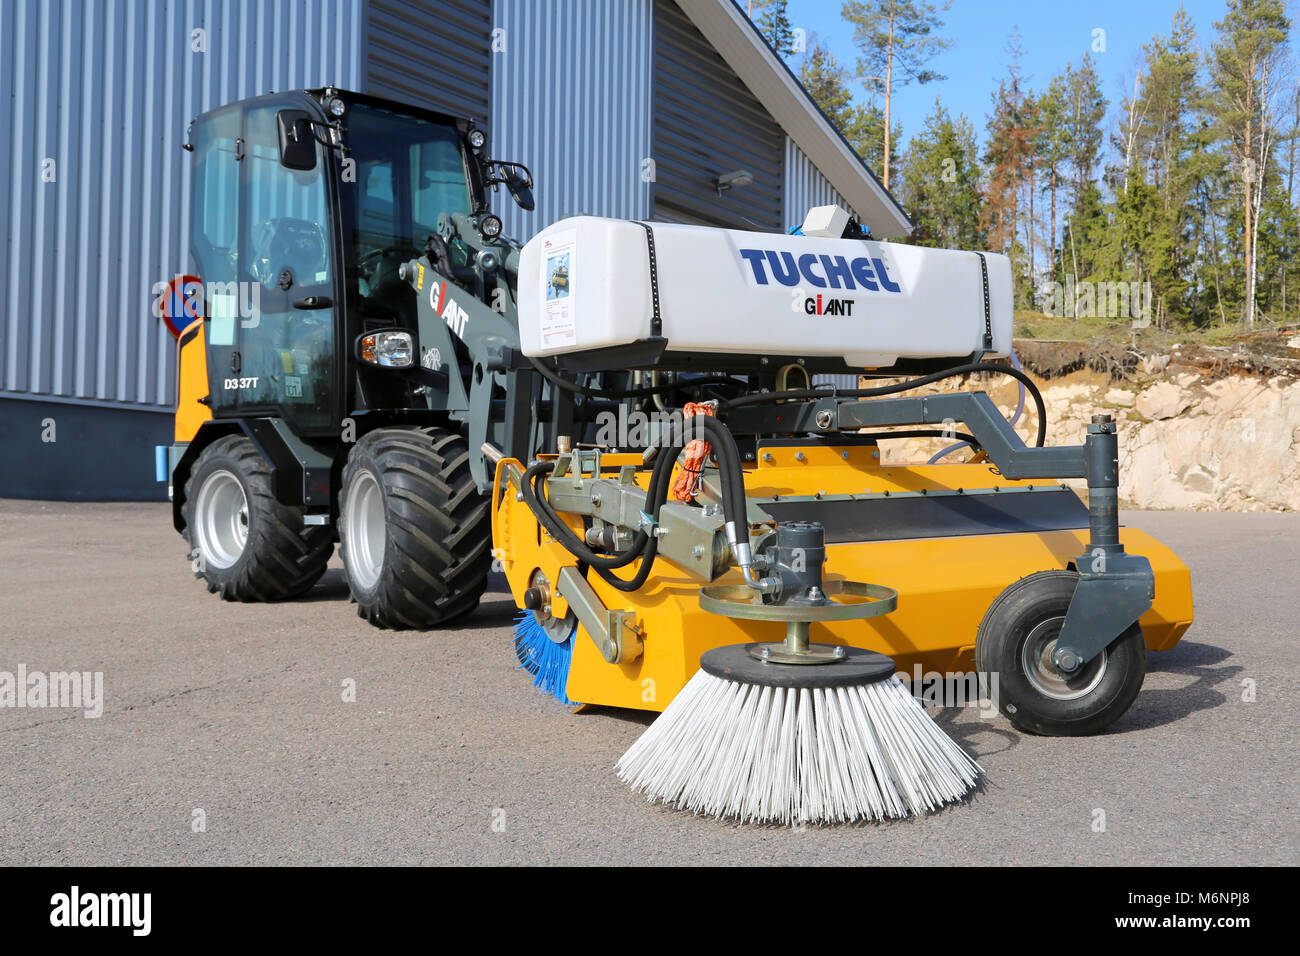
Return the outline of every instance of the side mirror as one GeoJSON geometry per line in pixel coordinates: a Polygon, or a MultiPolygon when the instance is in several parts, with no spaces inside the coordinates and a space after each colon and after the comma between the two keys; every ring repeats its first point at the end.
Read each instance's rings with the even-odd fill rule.
{"type": "Polygon", "coordinates": [[[532,190],[532,177],[521,172],[519,167],[510,167],[505,179],[505,183],[510,194],[519,207],[527,211],[533,211],[535,207],[535,202],[532,190]]]}
{"type": "Polygon", "coordinates": [[[305,110],[288,109],[277,112],[277,121],[280,161],[286,168],[298,170],[310,170],[315,168],[317,160],[316,139],[312,132],[310,115],[305,110]]]}

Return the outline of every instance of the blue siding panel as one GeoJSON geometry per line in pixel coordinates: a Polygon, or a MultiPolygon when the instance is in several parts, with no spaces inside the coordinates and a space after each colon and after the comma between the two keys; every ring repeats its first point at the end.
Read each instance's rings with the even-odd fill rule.
{"type": "Polygon", "coordinates": [[[624,218],[647,218],[650,214],[650,102],[652,34],[652,0],[495,0],[493,7],[494,49],[492,55],[490,150],[492,157],[526,163],[535,175],[537,209],[530,213],[519,210],[503,189],[492,198],[492,207],[503,218],[506,234],[523,241],[558,219],[579,213],[624,218]]]}
{"type": "Polygon", "coordinates": [[[0,178],[0,218],[7,230],[0,260],[0,398],[50,398],[168,410],[174,402],[175,357],[173,339],[151,310],[153,284],[190,270],[187,239],[189,158],[180,148],[191,118],[229,101],[270,91],[335,84],[356,89],[361,83],[362,0],[5,0],[0,6],[0,178]],[[204,52],[192,50],[195,29],[206,31],[204,52]]]}
{"type": "Polygon", "coordinates": [[[785,176],[783,214],[785,232],[802,224],[809,209],[814,207],[834,204],[850,212],[855,212],[795,143],[787,137],[785,144],[785,176]]]}

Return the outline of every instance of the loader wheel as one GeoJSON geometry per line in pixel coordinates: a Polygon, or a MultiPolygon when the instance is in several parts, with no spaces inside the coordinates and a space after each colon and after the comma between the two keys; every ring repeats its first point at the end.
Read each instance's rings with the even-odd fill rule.
{"type": "Polygon", "coordinates": [[[484,590],[491,561],[490,499],[479,493],[470,473],[468,445],[459,434],[438,428],[385,428],[368,433],[353,447],[343,472],[339,530],[344,567],[359,615],[380,628],[426,628],[447,623],[474,611],[484,590]]]}
{"type": "Polygon", "coordinates": [[[1077,674],[1067,679],[1051,665],[1051,656],[1079,577],[1076,572],[1055,570],[1031,574],[1007,588],[991,605],[977,632],[975,658],[978,672],[997,676],[996,695],[1000,711],[1018,728],[1032,733],[1053,736],[1080,736],[1101,732],[1128,710],[1141,688],[1146,673],[1146,648],[1141,627],[1135,622],[1077,674]]]}
{"type": "Polygon", "coordinates": [[[274,601],[296,598],[311,589],[324,572],[333,550],[333,530],[327,526],[305,526],[303,510],[277,502],[272,490],[270,468],[251,441],[239,434],[221,437],[202,451],[186,484],[182,513],[196,577],[206,580],[209,591],[233,602],[274,601]]]}

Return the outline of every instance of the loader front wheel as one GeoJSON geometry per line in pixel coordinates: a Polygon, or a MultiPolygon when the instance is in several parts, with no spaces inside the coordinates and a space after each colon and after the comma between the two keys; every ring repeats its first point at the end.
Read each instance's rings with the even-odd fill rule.
{"type": "Polygon", "coordinates": [[[997,683],[991,688],[1002,713],[1018,728],[1036,734],[1052,736],[1081,736],[1101,732],[1127,711],[1140,691],[1146,672],[1145,638],[1136,622],[1075,674],[1067,678],[1053,667],[1050,658],[1079,578],[1075,572],[1059,570],[1035,573],[1012,584],[992,603],[977,632],[975,655],[977,670],[997,683]]]}
{"type": "Polygon", "coordinates": [[[382,428],[367,434],[353,447],[342,475],[339,528],[342,555],[349,585],[360,616],[382,628],[426,628],[446,624],[475,610],[484,589],[492,558],[489,499],[479,493],[470,472],[468,446],[460,434],[438,428],[382,428]]]}
{"type": "Polygon", "coordinates": [[[285,600],[300,596],[312,588],[323,574],[333,550],[333,531],[327,526],[306,526],[302,509],[284,505],[275,498],[271,484],[271,469],[251,441],[241,435],[228,435],[218,439],[202,451],[185,486],[185,500],[182,511],[195,576],[206,581],[209,590],[227,600],[244,602],[285,600]]]}

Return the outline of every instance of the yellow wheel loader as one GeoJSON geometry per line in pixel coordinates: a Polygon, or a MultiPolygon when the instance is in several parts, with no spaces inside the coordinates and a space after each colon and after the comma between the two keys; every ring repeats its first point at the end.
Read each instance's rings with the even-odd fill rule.
{"type": "Polygon", "coordinates": [[[357,612],[377,627],[436,627],[474,610],[495,558],[521,611],[513,650],[537,687],[564,702],[664,711],[715,650],[746,648],[726,673],[795,674],[784,687],[828,687],[868,652],[889,656],[904,677],[979,671],[1007,719],[1036,734],[1084,734],[1102,730],[1130,708],[1144,679],[1147,652],[1172,648],[1193,621],[1188,569],[1165,545],[1119,521],[1117,424],[1097,415],[1082,446],[1046,447],[1044,405],[1031,380],[1011,364],[1012,274],[1005,256],[877,242],[845,214],[819,214],[806,234],[780,235],[580,216],[550,225],[522,247],[504,236],[487,198],[502,185],[523,208],[532,208],[532,177],[523,165],[490,159],[484,132],[469,122],[331,88],[251,99],[198,117],[189,136],[195,172],[191,246],[204,316],[182,333],[175,443],[162,451],[176,528],[185,536],[197,576],[226,600],[290,600],[315,584],[338,541],[357,612]],[[919,392],[920,387],[977,374],[1012,376],[1036,407],[1036,435],[1028,443],[983,391],[919,392]],[[919,435],[962,441],[968,461],[902,465],[882,461],[882,444],[919,435]],[[818,376],[861,376],[858,389],[818,385],[818,376]],[[1086,504],[1067,482],[1086,484],[1086,504]]]}

